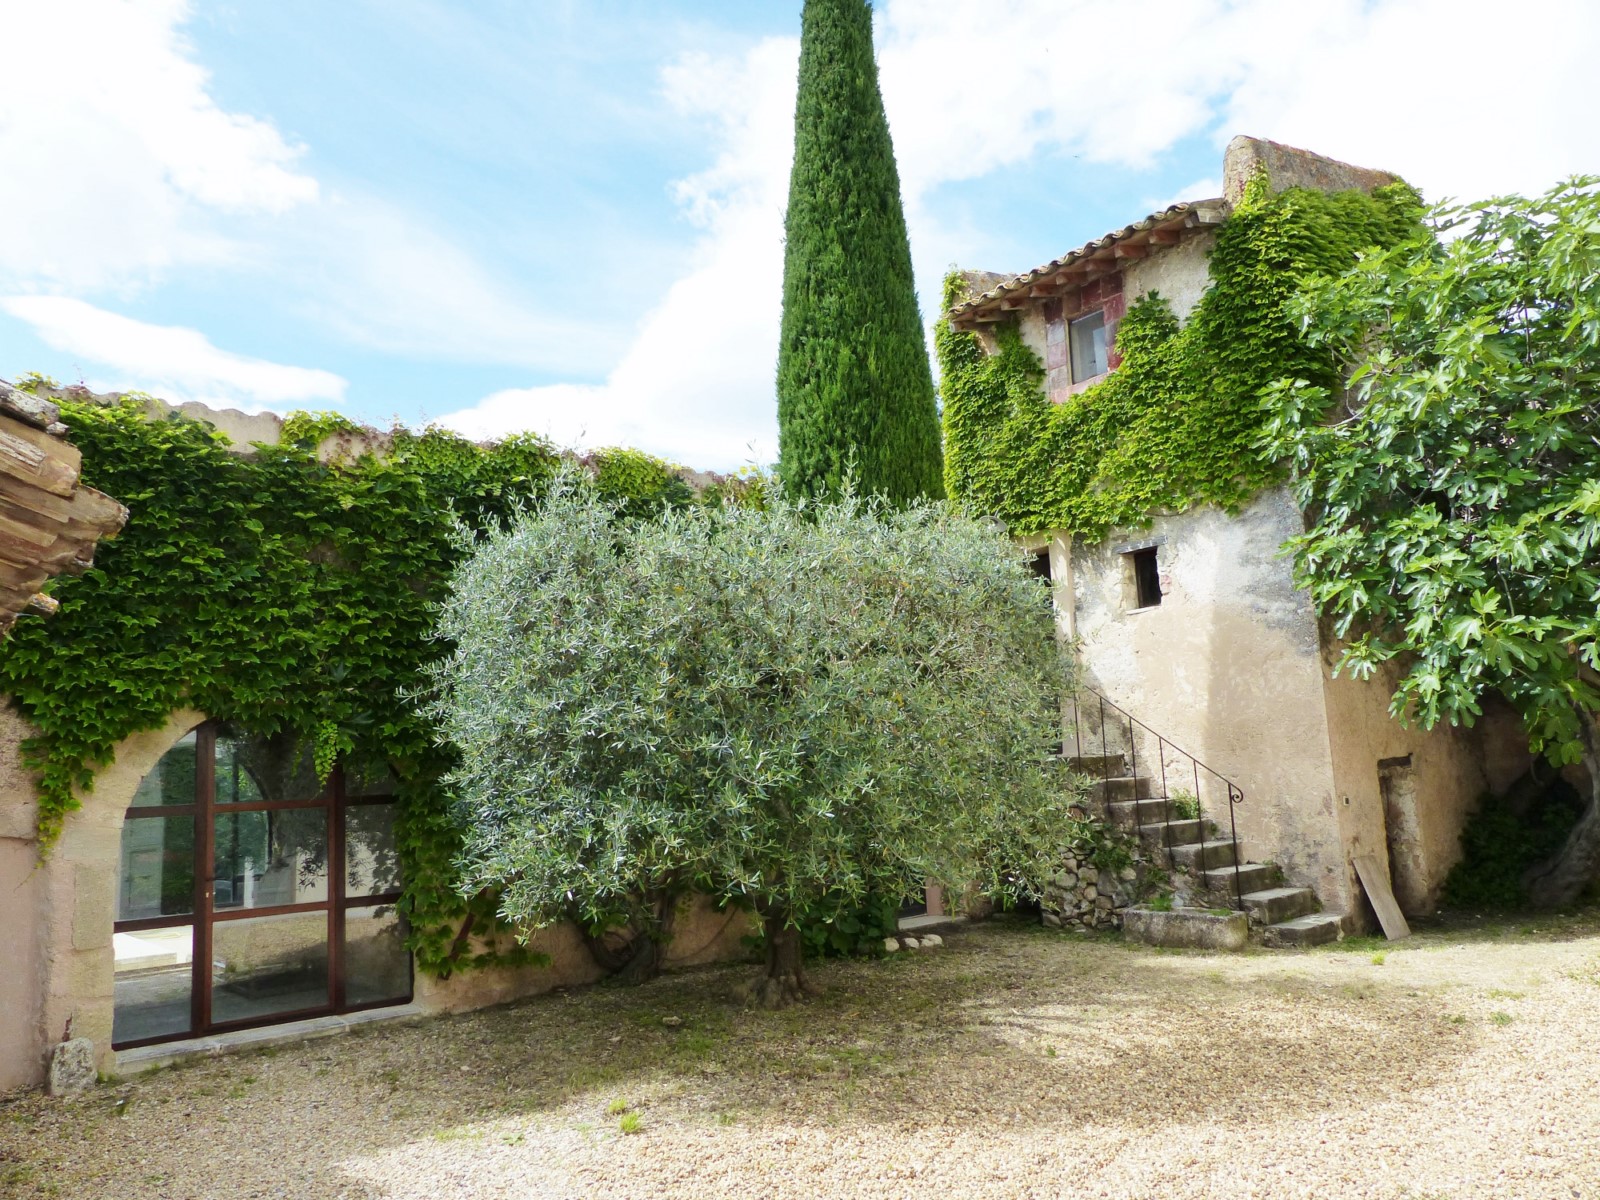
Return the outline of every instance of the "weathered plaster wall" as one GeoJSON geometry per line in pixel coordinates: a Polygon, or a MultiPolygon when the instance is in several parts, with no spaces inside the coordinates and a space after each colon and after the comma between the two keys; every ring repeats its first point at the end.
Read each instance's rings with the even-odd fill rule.
{"type": "Polygon", "coordinates": [[[32,792],[18,762],[17,744],[32,731],[16,714],[0,709],[0,1092],[36,1083],[43,1077],[43,1061],[38,1049],[41,1025],[39,976],[44,942],[42,921],[43,891],[40,874],[36,872],[35,809],[32,792]]]}
{"type": "Polygon", "coordinates": [[[1037,354],[1042,364],[1048,361],[1047,325],[1042,305],[1033,305],[1019,312],[1018,329],[1023,343],[1037,354]]]}
{"type": "Polygon", "coordinates": [[[1325,689],[1341,830],[1351,856],[1370,852],[1389,871],[1391,885],[1402,911],[1415,916],[1435,911],[1444,880],[1460,856],[1460,833],[1486,791],[1503,789],[1528,768],[1527,742],[1516,715],[1491,702],[1484,721],[1470,730],[1442,724],[1430,730],[1404,726],[1387,713],[1396,673],[1383,671],[1366,681],[1330,676],[1338,651],[1330,644],[1325,653],[1325,689]],[[1386,764],[1392,792],[1386,805],[1380,780],[1380,763],[1386,764]]]}
{"type": "Polygon", "coordinates": [[[204,720],[203,714],[187,710],[174,714],[162,729],[134,735],[118,745],[113,762],[98,774],[94,790],[81,797],[82,807],[68,817],[61,838],[38,867],[34,826],[36,803],[31,779],[20,763],[18,746],[28,727],[8,710],[0,724],[0,826],[4,831],[0,886],[9,896],[20,884],[31,897],[27,923],[12,920],[10,903],[0,933],[0,946],[9,951],[18,948],[33,999],[19,998],[18,985],[11,985],[0,1023],[0,1088],[40,1082],[50,1047],[61,1040],[70,1022],[72,1035],[94,1040],[100,1069],[110,1070],[114,972],[112,938],[123,816],[141,779],[182,735],[204,720]],[[19,880],[24,864],[32,871],[19,880]]]}
{"type": "Polygon", "coordinates": [[[1209,257],[1216,243],[1216,229],[1208,229],[1185,239],[1177,245],[1159,251],[1146,258],[1131,262],[1124,270],[1125,299],[1130,308],[1138,299],[1151,292],[1158,292],[1169,304],[1181,322],[1186,320],[1210,285],[1209,257]]]}
{"type": "MultiPolygon", "coordinates": [[[[575,927],[563,923],[535,933],[527,946],[550,957],[549,966],[508,969],[468,970],[443,980],[417,973],[415,984],[414,1002],[432,1012],[452,1012],[468,1010],[556,989],[594,983],[603,976],[586,949],[575,927]]],[[[738,959],[748,953],[740,939],[756,929],[748,914],[735,910],[717,911],[705,897],[695,897],[679,917],[665,960],[666,971],[738,959]]]]}
{"type": "MultiPolygon", "coordinates": [[[[1238,832],[1250,858],[1277,861],[1293,883],[1314,887],[1326,908],[1348,910],[1351,895],[1341,847],[1317,626],[1307,594],[1296,590],[1277,551],[1284,540],[1302,529],[1300,514],[1285,490],[1273,488],[1235,517],[1209,507],[1156,519],[1150,529],[1114,535],[1096,546],[1071,546],[1071,614],[1061,621],[1079,637],[1086,683],[1243,788],[1245,800],[1235,810],[1238,832]],[[1130,594],[1126,550],[1155,544],[1164,595],[1160,606],[1136,610],[1130,594]]],[[[1207,813],[1226,829],[1227,802],[1202,774],[1200,791],[1207,813]]],[[[1169,788],[1181,786],[1175,776],[1189,767],[1173,761],[1169,788]]],[[[1153,772],[1157,767],[1148,748],[1140,756],[1153,772]]]]}

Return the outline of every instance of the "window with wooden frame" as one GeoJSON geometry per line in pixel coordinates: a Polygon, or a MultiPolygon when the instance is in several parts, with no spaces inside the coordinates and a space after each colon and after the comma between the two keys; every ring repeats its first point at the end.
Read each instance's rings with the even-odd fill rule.
{"type": "Polygon", "coordinates": [[[185,735],[141,782],[124,820],[113,940],[115,961],[113,1046],[121,1048],[231,1029],[409,1001],[413,968],[398,907],[401,886],[395,832],[396,803],[391,780],[335,767],[328,781],[318,781],[308,745],[288,737],[249,738],[213,721],[185,735]]]}
{"type": "Polygon", "coordinates": [[[1069,353],[1072,381],[1078,384],[1105,374],[1109,371],[1109,351],[1104,310],[1097,309],[1070,322],[1068,326],[1069,353]]]}

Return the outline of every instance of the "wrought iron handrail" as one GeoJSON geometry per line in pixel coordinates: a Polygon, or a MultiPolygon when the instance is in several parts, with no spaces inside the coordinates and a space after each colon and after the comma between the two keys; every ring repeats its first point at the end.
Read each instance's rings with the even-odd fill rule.
{"type": "MultiPolygon", "coordinates": [[[[1129,775],[1134,781],[1133,796],[1136,830],[1145,824],[1138,819],[1139,801],[1148,799],[1161,801],[1163,834],[1169,868],[1176,871],[1176,857],[1172,840],[1173,807],[1168,785],[1167,764],[1169,755],[1188,760],[1191,769],[1201,845],[1207,840],[1205,807],[1200,781],[1202,771],[1226,790],[1228,802],[1228,825],[1232,850],[1233,904],[1236,909],[1244,909],[1240,879],[1241,867],[1235,810],[1244,798],[1243,790],[1234,782],[1091,688],[1080,687],[1067,698],[1072,707],[1072,721],[1078,760],[1084,759],[1081,696],[1085,694],[1098,706],[1100,743],[1100,758],[1103,780],[1107,783],[1105,801],[1110,804],[1110,753],[1107,737],[1107,711],[1116,715],[1118,729],[1126,722],[1128,737],[1125,758],[1129,775]],[[1160,796],[1140,797],[1136,728],[1155,740],[1160,773],[1160,796]]],[[[1199,853],[1199,870],[1202,877],[1208,869],[1204,864],[1206,852],[1202,849],[1199,853]]]]}

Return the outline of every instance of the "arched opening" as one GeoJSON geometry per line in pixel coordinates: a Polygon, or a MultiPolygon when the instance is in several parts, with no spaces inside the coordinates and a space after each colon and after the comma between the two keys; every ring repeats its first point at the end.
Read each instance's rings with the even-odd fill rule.
{"type": "Polygon", "coordinates": [[[336,767],[326,781],[317,780],[309,745],[287,736],[247,737],[223,723],[209,722],[184,735],[140,782],[123,822],[114,932],[115,986],[113,1046],[122,1048],[274,1022],[406,1002],[412,993],[411,963],[397,906],[401,885],[394,831],[395,805],[392,781],[336,767]]]}

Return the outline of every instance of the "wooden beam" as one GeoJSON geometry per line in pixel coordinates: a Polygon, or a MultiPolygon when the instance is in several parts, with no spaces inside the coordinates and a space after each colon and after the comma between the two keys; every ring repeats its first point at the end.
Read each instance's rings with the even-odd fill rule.
{"type": "Polygon", "coordinates": [[[1134,260],[1146,257],[1149,249],[1144,245],[1125,243],[1119,243],[1114,247],[1115,255],[1120,260],[1134,260]]]}
{"type": "Polygon", "coordinates": [[[1397,940],[1411,936],[1411,931],[1391,891],[1387,877],[1373,854],[1353,856],[1352,863],[1388,939],[1397,940]]]}

